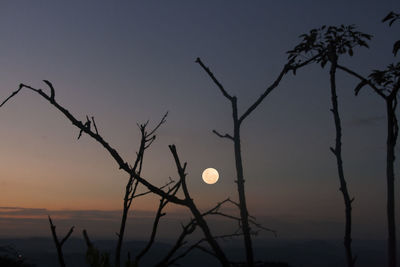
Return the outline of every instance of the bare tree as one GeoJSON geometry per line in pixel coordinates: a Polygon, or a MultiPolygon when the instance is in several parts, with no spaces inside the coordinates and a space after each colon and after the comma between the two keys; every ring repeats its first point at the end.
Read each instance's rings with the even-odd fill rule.
{"type": "Polygon", "coordinates": [[[74,229],[74,226],[72,226],[64,238],[63,238],[60,242],[56,233],[56,226],[54,225],[50,216],[48,216],[48,218],[52,234],[53,240],[57,250],[58,260],[61,267],[66,267],[63,254],[62,247],[67,240],[71,235],[74,229]]]}
{"type": "MultiPolygon", "coordinates": [[[[55,98],[55,91],[53,86],[49,81],[44,81],[50,89],[50,95],[46,94],[43,89],[37,89],[25,84],[20,84],[19,88],[15,91],[0,104],[0,108],[11,99],[17,95],[23,89],[36,93],[47,101],[59,111],[75,126],[80,130],[79,139],[83,133],[88,135],[102,145],[111,156],[115,160],[119,167],[129,175],[130,179],[128,182],[124,202],[124,207],[129,207],[132,200],[135,195],[135,184],[139,183],[143,185],[152,193],[159,195],[165,201],[184,206],[190,210],[197,224],[202,231],[206,241],[222,266],[230,267],[230,263],[222,249],[212,234],[210,228],[192,199],[186,184],[186,163],[181,164],[175,145],[170,145],[169,148],[173,156],[178,172],[180,185],[184,194],[184,198],[177,197],[175,190],[164,191],[162,187],[157,187],[141,176],[139,170],[141,169],[140,165],[143,158],[143,153],[136,158],[137,166],[131,167],[120,155],[99,133],[93,118],[91,122],[87,115],[85,124],[77,119],[65,108],[58,103],[55,98]],[[90,126],[93,122],[94,130],[90,126]],[[132,183],[129,182],[132,178],[132,183]]],[[[153,137],[154,131],[148,133],[144,131],[142,135],[141,151],[148,147],[154,139],[153,137]]],[[[123,225],[127,218],[123,218],[120,225],[123,225]]],[[[123,235],[123,231],[119,235],[119,239],[123,235]]],[[[160,126],[163,122],[164,118],[160,124],[160,126]]],[[[125,226],[120,228],[125,229],[125,226]]],[[[155,130],[159,127],[157,126],[155,130]]]]}
{"type": "MultiPolygon", "coordinates": [[[[126,224],[128,213],[134,198],[145,194],[135,195],[138,187],[139,182],[135,178],[133,175],[130,175],[128,182],[125,189],[125,194],[123,204],[123,213],[121,219],[120,231],[117,233],[118,239],[115,256],[115,266],[118,267],[120,266],[121,251],[126,224]]],[[[166,117],[168,113],[166,113],[163,117],[159,123],[154,129],[149,132],[147,132],[146,128],[148,124],[148,120],[145,124],[138,125],[141,133],[141,138],[139,150],[134,164],[131,171],[140,175],[142,170],[144,154],[145,150],[152,144],[156,137],[155,133],[160,126],[165,122],[166,117]]],[[[162,200],[166,203],[161,207],[160,205],[161,210],[168,202],[164,199],[162,200]]]]}
{"type": "MultiPolygon", "coordinates": [[[[207,253],[215,257],[218,256],[203,245],[207,241],[205,237],[187,246],[183,246],[188,243],[185,239],[188,235],[192,234],[197,228],[197,219],[191,219],[188,223],[182,226],[182,232],[178,237],[175,243],[164,258],[155,266],[167,266],[175,264],[179,260],[187,255],[195,249],[198,249],[207,253]],[[175,256],[180,249],[184,251],[175,256]]],[[[241,229],[240,221],[241,221],[240,217],[234,216],[221,211],[221,207],[226,204],[233,204],[236,208],[239,204],[235,202],[228,198],[218,203],[212,208],[201,214],[202,217],[211,216],[218,216],[230,219],[236,221],[238,224],[238,229],[232,233],[215,236],[214,235],[214,239],[228,239],[236,237],[239,237],[243,235],[240,231],[241,229]]],[[[252,218],[249,222],[254,225],[257,229],[272,232],[276,237],[276,232],[270,229],[264,227],[256,223],[252,218]]],[[[236,263],[231,262],[232,265],[236,263]]],[[[255,232],[256,235],[259,232],[255,232]]]]}
{"type": "Polygon", "coordinates": [[[323,26],[318,29],[313,29],[307,34],[301,34],[302,41],[292,50],[288,52],[290,60],[294,60],[297,64],[301,64],[305,59],[314,58],[312,62],[319,63],[322,68],[329,62],[330,64],[330,69],[329,73],[330,77],[331,111],[333,114],[336,135],[334,148],[329,148],[336,158],[338,174],[340,185],[340,190],[343,196],[345,207],[345,228],[344,243],[347,266],[352,267],[355,265],[356,258],[353,254],[351,245],[352,241],[351,233],[352,231],[352,202],[355,200],[350,195],[344,173],[342,154],[342,129],[340,117],[336,84],[336,73],[338,66],[339,56],[346,54],[353,56],[354,48],[358,46],[368,47],[367,42],[372,36],[355,30],[355,26],[351,25],[347,26],[342,25],[338,27],[334,26],[323,26]]]}
{"type": "Polygon", "coordinates": [[[266,89],[258,99],[251,105],[247,109],[242,115],[239,115],[237,100],[237,97],[228,93],[224,87],[214,75],[208,67],[204,64],[200,58],[197,58],[196,61],[212,80],[226,99],[230,102],[232,110],[233,126],[233,134],[222,134],[215,130],[212,131],[219,137],[228,139],[233,141],[234,149],[236,172],[237,179],[236,179],[239,201],[239,206],[241,221],[241,226],[244,238],[244,242],[246,254],[247,266],[254,266],[254,259],[251,236],[251,231],[249,223],[249,214],[246,202],[245,185],[241,147],[241,143],[240,132],[242,123],[262,102],[279,84],[284,76],[291,70],[295,73],[297,69],[311,62],[314,58],[299,64],[292,64],[294,61],[289,61],[283,68],[278,76],[272,84],[266,88],[266,89]]]}
{"type": "MultiPolygon", "coordinates": [[[[159,204],[153,224],[152,231],[149,240],[146,245],[136,256],[134,262],[133,266],[139,266],[140,261],[145,254],[149,251],[155,240],[156,235],[161,217],[165,216],[166,214],[163,210],[168,203],[169,201],[162,197],[159,204]]],[[[168,194],[170,194],[175,195],[178,191],[181,185],[181,182],[179,182],[174,184],[170,189],[169,187],[168,194]]]]}

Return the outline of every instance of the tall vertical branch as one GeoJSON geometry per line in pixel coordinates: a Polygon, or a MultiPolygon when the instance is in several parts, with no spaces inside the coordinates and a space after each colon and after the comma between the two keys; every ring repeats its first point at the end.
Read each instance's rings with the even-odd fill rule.
{"type": "Polygon", "coordinates": [[[338,104],[336,88],[336,75],[337,63],[338,57],[334,49],[331,50],[331,56],[330,79],[332,111],[334,119],[336,134],[335,148],[331,148],[332,153],[335,155],[337,163],[337,167],[340,184],[340,190],[343,196],[345,207],[345,228],[344,243],[347,265],[349,267],[354,267],[356,259],[353,255],[351,246],[352,240],[351,234],[352,230],[352,203],[354,199],[350,198],[344,173],[342,155],[342,135],[341,120],[340,118],[338,104]]]}
{"type": "Polygon", "coordinates": [[[309,34],[303,34],[299,36],[303,39],[293,50],[286,52],[290,55],[287,57],[297,63],[303,61],[304,58],[309,58],[308,63],[319,63],[323,69],[330,62],[330,69],[329,73],[330,77],[331,111],[333,115],[335,126],[335,147],[330,149],[336,158],[340,187],[343,196],[345,207],[345,215],[344,246],[346,263],[348,267],[354,267],[356,259],[353,255],[351,243],[352,243],[352,203],[354,199],[350,197],[344,173],[342,154],[342,127],[339,113],[338,100],[336,88],[336,72],[338,68],[338,62],[339,56],[346,54],[353,56],[355,47],[368,47],[366,40],[370,40],[372,36],[355,30],[355,26],[351,25],[342,25],[338,27],[334,26],[323,26],[320,28],[310,30],[309,34]]]}
{"type": "MultiPolygon", "coordinates": [[[[390,93],[385,100],[386,100],[387,119],[388,123],[387,136],[387,165],[386,169],[387,177],[387,206],[388,228],[388,261],[389,267],[395,267],[397,264],[397,251],[396,236],[395,213],[395,183],[394,185],[395,177],[394,170],[395,152],[395,148],[398,136],[398,132],[399,128],[396,114],[397,100],[397,95],[400,88],[400,62],[396,65],[392,64],[388,66],[387,70],[383,72],[375,71],[372,77],[377,82],[381,84],[382,78],[383,77],[383,81],[393,85],[390,93]]],[[[400,21],[400,13],[396,13],[392,11],[381,21],[384,22],[389,21],[389,27],[396,21],[400,21]]],[[[392,51],[395,57],[400,49],[400,40],[397,40],[393,45],[393,49],[392,51]]]]}
{"type": "MultiPolygon", "coordinates": [[[[157,210],[156,215],[154,220],[151,234],[148,242],[144,248],[139,252],[135,258],[135,266],[139,266],[139,263],[143,256],[149,251],[155,240],[156,235],[161,217],[165,216],[166,214],[163,210],[165,207],[169,202],[169,201],[162,197],[160,200],[159,206],[157,210]]],[[[169,194],[175,195],[178,191],[181,185],[181,184],[180,180],[179,182],[175,183],[175,185],[171,187],[168,191],[169,194]]]]}
{"type": "Polygon", "coordinates": [[[395,213],[395,187],[394,183],[395,179],[394,169],[395,153],[395,147],[397,139],[397,132],[395,131],[395,127],[398,127],[396,118],[395,109],[393,106],[393,99],[387,97],[386,102],[387,124],[387,154],[386,156],[387,160],[386,165],[387,187],[387,209],[388,231],[388,251],[389,267],[396,267],[397,262],[396,249],[396,236],[395,213]]]}
{"type": "MultiPolygon", "coordinates": [[[[148,133],[144,131],[145,140],[142,144],[135,162],[135,167],[131,167],[120,155],[98,132],[97,127],[94,131],[89,127],[88,118],[86,123],[83,123],[77,119],[65,108],[58,103],[54,97],[54,93],[50,96],[41,89],[37,89],[25,84],[20,84],[19,89],[14,92],[0,104],[1,107],[20,92],[23,89],[29,90],[37,94],[46,100],[59,111],[75,126],[80,130],[80,135],[86,134],[96,141],[108,152],[118,165],[120,169],[126,172],[130,177],[125,191],[130,193],[124,202],[125,207],[130,207],[133,198],[142,195],[149,193],[157,194],[159,196],[172,203],[187,207],[191,212],[196,220],[196,224],[201,228],[208,243],[213,250],[221,265],[225,267],[231,266],[225,254],[211,233],[210,229],[199,211],[190,196],[185,180],[185,175],[186,162],[182,168],[174,145],[169,146],[172,154],[173,154],[178,170],[181,185],[185,196],[183,199],[178,197],[170,192],[163,190],[163,186],[159,187],[154,185],[146,179],[141,176],[140,172],[142,165],[143,153],[140,152],[148,148],[155,139],[155,132],[165,120],[166,114],[161,121],[153,130],[148,133]],[[133,194],[138,184],[144,185],[149,191],[141,194],[133,194]]],[[[123,235],[124,231],[120,231],[118,238],[120,239],[122,245],[123,235]]],[[[123,217],[122,221],[126,221],[126,217],[123,217]]],[[[122,229],[126,229],[123,225],[122,229]]],[[[125,223],[121,222],[121,225],[125,223]]]]}
{"type": "MultiPolygon", "coordinates": [[[[117,233],[118,238],[117,242],[115,260],[115,266],[118,267],[121,265],[121,252],[128,214],[128,213],[137,190],[139,181],[135,177],[133,174],[140,175],[142,170],[144,155],[145,150],[152,144],[156,137],[155,133],[160,126],[166,121],[167,112],[153,130],[147,132],[146,128],[148,124],[148,120],[145,124],[138,125],[141,134],[141,138],[139,150],[136,155],[136,159],[132,168],[130,176],[126,186],[123,204],[123,213],[122,215],[119,233],[117,233]]],[[[168,201],[164,196],[162,202],[160,205],[160,213],[162,209],[168,201]]],[[[160,214],[157,214],[157,218],[159,219],[160,214]]],[[[168,195],[171,192],[167,192],[168,195]]],[[[97,127],[96,130],[97,133],[97,127]]]]}
{"type": "Polygon", "coordinates": [[[201,67],[208,75],[216,85],[223,95],[226,98],[230,101],[232,110],[233,128],[233,136],[227,134],[223,135],[214,130],[213,131],[218,137],[225,138],[233,141],[234,145],[235,164],[237,179],[236,179],[239,201],[239,205],[241,221],[241,225],[243,234],[247,265],[251,267],[254,266],[254,259],[251,235],[251,229],[249,225],[249,215],[246,202],[245,183],[241,150],[240,128],[242,123],[262,102],[280,83],[285,74],[290,70],[294,70],[307,64],[308,62],[296,65],[297,66],[292,65],[293,61],[289,61],[289,63],[285,65],[276,79],[250,107],[240,116],[238,112],[237,97],[230,95],[207,66],[203,63],[201,59],[197,58],[195,62],[198,63],[201,67]]]}

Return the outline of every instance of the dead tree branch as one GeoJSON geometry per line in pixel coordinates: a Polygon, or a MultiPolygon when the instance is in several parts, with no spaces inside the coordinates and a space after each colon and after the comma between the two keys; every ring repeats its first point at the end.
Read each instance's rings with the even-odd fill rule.
{"type": "Polygon", "coordinates": [[[72,226],[66,235],[61,241],[61,243],[59,240],[56,233],[56,227],[53,223],[51,218],[49,214],[48,218],[52,234],[53,240],[55,244],[57,251],[57,252],[59,263],[61,267],[66,267],[63,254],[62,247],[67,240],[71,235],[74,229],[74,226],[72,226]]]}
{"type": "Polygon", "coordinates": [[[209,68],[204,64],[200,58],[197,58],[196,61],[217,86],[224,96],[230,101],[232,109],[233,125],[233,136],[220,134],[214,130],[213,132],[218,136],[222,138],[227,138],[232,140],[234,144],[235,162],[237,177],[237,187],[239,199],[239,206],[242,230],[244,238],[244,244],[246,251],[246,259],[249,267],[254,267],[254,259],[251,236],[251,231],[249,223],[249,216],[246,201],[245,189],[244,184],[245,182],[243,170],[243,164],[241,150],[240,128],[242,123],[262,102],[280,83],[284,76],[291,70],[293,70],[294,74],[297,69],[310,63],[313,59],[306,60],[305,62],[294,64],[294,60],[289,60],[287,64],[285,64],[275,81],[269,86],[266,89],[254,103],[248,107],[246,111],[240,116],[238,110],[237,97],[230,95],[216,78],[209,68]]]}
{"type": "Polygon", "coordinates": [[[222,138],[227,138],[233,141],[234,140],[232,136],[228,134],[223,135],[218,132],[215,130],[211,131],[219,137],[222,138]]]}
{"type": "MultiPolygon", "coordinates": [[[[121,265],[121,252],[128,214],[130,208],[138,187],[139,182],[132,174],[130,177],[126,186],[125,195],[123,205],[123,211],[119,233],[117,234],[118,238],[116,249],[115,266],[118,267],[121,265]]],[[[136,155],[136,159],[133,167],[131,171],[131,174],[133,173],[140,176],[142,169],[143,164],[144,154],[147,148],[152,144],[156,137],[155,133],[160,126],[166,121],[167,112],[162,118],[158,124],[148,133],[146,129],[149,122],[139,125],[139,129],[141,134],[141,138],[139,150],[136,155]]],[[[156,217],[157,226],[159,220],[161,216],[161,211],[168,202],[165,197],[162,197],[162,203],[160,203],[159,212],[156,217]]],[[[172,194],[169,190],[166,194],[171,196],[176,194],[172,194]]],[[[149,243],[149,249],[154,240],[154,236],[153,240],[149,243]]],[[[147,252],[147,249],[143,254],[147,252]]],[[[156,226],[155,230],[158,228],[156,226]]],[[[179,182],[178,187],[179,189],[179,182]]]]}
{"type": "Polygon", "coordinates": [[[207,223],[206,222],[194,203],[189,193],[186,183],[186,174],[185,172],[187,164],[181,165],[180,161],[175,145],[170,145],[169,147],[172,154],[174,158],[175,162],[182,186],[182,188],[185,198],[185,205],[189,208],[193,215],[196,220],[197,225],[201,228],[206,239],[210,246],[214,251],[222,266],[229,266],[229,262],[225,254],[217,242],[213,237],[207,223]]]}
{"type": "Polygon", "coordinates": [[[229,95],[222,85],[217,79],[208,67],[204,65],[200,58],[198,57],[195,62],[199,64],[206,72],[217,86],[223,95],[228,99],[232,101],[233,96],[229,95]]]}
{"type": "MultiPolygon", "coordinates": [[[[141,259],[150,249],[154,242],[158,227],[161,217],[165,216],[167,214],[166,213],[162,211],[168,203],[169,201],[164,198],[162,198],[161,197],[159,206],[154,220],[151,235],[149,240],[146,246],[138,254],[135,258],[135,262],[136,266],[139,266],[139,263],[141,259]]],[[[168,193],[174,195],[177,193],[180,187],[181,183],[179,182],[172,187],[168,190],[168,193]]]]}
{"type": "MultiPolygon", "coordinates": [[[[142,125],[141,129],[142,135],[142,142],[133,168],[131,167],[109,143],[105,141],[98,131],[93,132],[88,123],[83,123],[77,119],[66,109],[58,103],[55,99],[43,92],[43,90],[34,88],[28,85],[21,84],[19,89],[16,91],[1,104],[2,106],[13,97],[19,93],[24,88],[30,90],[38,94],[46,100],[59,111],[75,126],[83,133],[88,135],[102,145],[116,162],[120,168],[129,174],[130,179],[127,186],[128,197],[124,198],[124,206],[129,207],[132,199],[131,195],[136,189],[136,182],[144,185],[147,189],[163,198],[169,202],[184,206],[190,210],[204,234],[207,241],[217,256],[222,266],[229,267],[229,262],[221,248],[214,238],[207,224],[191,198],[186,184],[185,177],[186,162],[183,167],[180,163],[179,158],[174,145],[169,146],[177,167],[183,192],[185,197],[182,199],[154,185],[140,175],[143,157],[143,151],[148,147],[147,145],[154,140],[154,130],[150,131],[150,135],[144,131],[147,124],[142,125]]],[[[154,128],[157,129],[165,120],[165,115],[159,124],[154,128]]],[[[122,239],[124,231],[120,231],[118,238],[122,239]]]]}

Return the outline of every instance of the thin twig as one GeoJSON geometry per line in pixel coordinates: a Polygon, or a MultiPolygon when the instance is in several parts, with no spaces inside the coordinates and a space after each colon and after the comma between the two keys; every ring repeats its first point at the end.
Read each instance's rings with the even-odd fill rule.
{"type": "Polygon", "coordinates": [[[19,93],[19,92],[23,87],[23,86],[21,83],[19,88],[20,89],[18,89],[15,91],[0,104],[0,108],[1,107],[6,103],[8,102],[8,100],[15,96],[15,95],[19,93]]]}
{"type": "Polygon", "coordinates": [[[211,131],[219,137],[222,138],[227,138],[233,141],[234,140],[232,136],[228,134],[223,135],[218,132],[215,130],[211,131]]]}

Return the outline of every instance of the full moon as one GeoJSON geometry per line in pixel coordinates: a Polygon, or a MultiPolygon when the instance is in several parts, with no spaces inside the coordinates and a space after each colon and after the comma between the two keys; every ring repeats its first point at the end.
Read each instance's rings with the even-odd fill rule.
{"type": "Polygon", "coordinates": [[[219,174],[217,170],[213,168],[208,168],[203,171],[202,176],[203,181],[208,184],[214,184],[218,181],[219,177],[219,174]]]}

